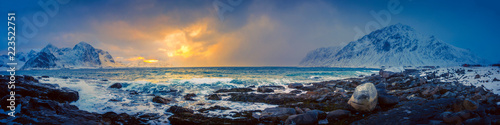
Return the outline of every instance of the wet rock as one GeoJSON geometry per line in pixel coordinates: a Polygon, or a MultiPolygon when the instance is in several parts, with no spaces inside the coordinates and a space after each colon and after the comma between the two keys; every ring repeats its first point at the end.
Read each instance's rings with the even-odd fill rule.
{"type": "Polygon", "coordinates": [[[152,100],[152,102],[158,103],[167,104],[174,101],[174,99],[170,98],[164,98],[159,96],[155,96],[152,100]]]}
{"type": "Polygon", "coordinates": [[[303,87],[303,84],[299,83],[292,83],[288,85],[288,88],[294,88],[299,89],[303,87]]]}
{"type": "Polygon", "coordinates": [[[41,76],[41,78],[49,78],[49,76],[41,76]]]}
{"type": "Polygon", "coordinates": [[[292,124],[301,125],[305,125],[316,124],[318,123],[318,119],[320,119],[320,115],[324,114],[324,112],[317,110],[312,110],[303,114],[293,115],[290,116],[286,119],[285,124],[288,125],[292,124]]]}
{"type": "Polygon", "coordinates": [[[478,109],[479,105],[478,103],[474,101],[469,99],[465,99],[463,102],[463,104],[464,108],[468,110],[473,111],[477,109],[478,109]]]}
{"type": "Polygon", "coordinates": [[[184,97],[184,100],[195,101],[197,101],[192,98],[197,96],[197,95],[193,93],[188,93],[190,94],[186,94],[184,97]]]}
{"type": "Polygon", "coordinates": [[[108,87],[111,88],[115,88],[119,89],[123,87],[121,83],[115,83],[110,86],[108,87]]]}
{"type": "Polygon", "coordinates": [[[211,100],[221,100],[222,99],[221,96],[220,96],[217,94],[212,94],[207,96],[209,97],[206,99],[211,100]]]}
{"type": "Polygon", "coordinates": [[[258,87],[257,91],[260,92],[266,93],[269,92],[274,92],[276,90],[283,90],[286,88],[282,86],[261,86],[259,87],[258,87]]]}
{"type": "Polygon", "coordinates": [[[301,90],[306,91],[313,91],[317,89],[316,87],[312,86],[307,86],[300,88],[301,90]]]}
{"type": "Polygon", "coordinates": [[[170,108],[165,111],[170,112],[174,114],[178,114],[185,113],[193,114],[194,112],[193,110],[181,107],[182,106],[171,106],[170,108]]]}
{"type": "Polygon", "coordinates": [[[259,118],[259,119],[273,121],[284,121],[291,115],[295,115],[296,113],[295,109],[293,108],[282,108],[278,107],[276,108],[266,108],[261,114],[259,118]]]}
{"type": "Polygon", "coordinates": [[[291,93],[289,94],[299,94],[303,92],[299,90],[294,90],[289,92],[291,93]]]}
{"type": "Polygon", "coordinates": [[[377,91],[375,87],[372,83],[367,83],[357,86],[353,94],[349,100],[348,103],[350,105],[355,109],[359,111],[364,111],[368,112],[373,110],[376,106],[378,97],[377,96],[377,91]]]}
{"type": "Polygon", "coordinates": [[[381,106],[391,106],[399,103],[399,98],[395,96],[389,95],[379,95],[378,97],[378,101],[381,106]]]}
{"type": "Polygon", "coordinates": [[[327,117],[328,121],[335,121],[345,118],[350,117],[348,116],[352,113],[350,111],[346,110],[338,109],[340,110],[335,110],[327,113],[327,117]]]}
{"type": "Polygon", "coordinates": [[[215,93],[220,93],[235,92],[248,92],[255,91],[250,88],[232,88],[230,89],[221,89],[214,92],[215,93]]]}
{"type": "Polygon", "coordinates": [[[228,107],[224,107],[217,105],[214,106],[209,108],[204,108],[197,110],[200,112],[201,112],[205,113],[209,111],[220,110],[228,110],[232,109],[228,107]]]}
{"type": "Polygon", "coordinates": [[[70,88],[64,87],[60,89],[52,89],[47,92],[47,97],[60,102],[70,102],[77,101],[79,99],[79,95],[77,91],[69,89],[70,88]]]}

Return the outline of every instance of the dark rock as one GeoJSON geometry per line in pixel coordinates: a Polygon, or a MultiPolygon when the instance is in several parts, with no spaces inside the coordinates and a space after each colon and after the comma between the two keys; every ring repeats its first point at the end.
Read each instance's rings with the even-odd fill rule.
{"type": "Polygon", "coordinates": [[[316,87],[312,86],[308,86],[300,88],[301,90],[306,91],[313,91],[317,89],[316,87]]]}
{"type": "Polygon", "coordinates": [[[312,110],[302,114],[292,115],[287,118],[285,122],[285,124],[289,125],[290,124],[303,125],[317,124],[319,119],[321,119],[320,116],[320,115],[324,115],[324,112],[317,110],[312,110]]]}
{"type": "Polygon", "coordinates": [[[193,110],[181,107],[182,106],[171,106],[170,108],[165,111],[170,112],[174,114],[188,113],[193,114],[194,112],[193,110]]]}
{"type": "Polygon", "coordinates": [[[463,102],[463,104],[464,108],[468,110],[473,111],[477,109],[478,109],[479,105],[478,103],[469,99],[465,99],[463,102]]]}
{"type": "Polygon", "coordinates": [[[289,92],[291,93],[289,94],[299,94],[303,92],[299,90],[293,90],[289,92]]]}
{"type": "Polygon", "coordinates": [[[282,86],[261,86],[259,87],[258,87],[257,91],[260,92],[266,93],[267,92],[274,92],[274,90],[283,90],[286,88],[282,86]]]}
{"type": "Polygon", "coordinates": [[[378,101],[381,106],[391,106],[399,103],[399,98],[395,96],[387,95],[379,95],[378,97],[378,101]]]}
{"type": "Polygon", "coordinates": [[[475,77],[473,78],[478,79],[482,77],[479,75],[475,75],[475,77]]]}
{"type": "Polygon", "coordinates": [[[328,121],[336,121],[350,116],[351,112],[347,110],[346,110],[338,109],[340,110],[335,110],[327,113],[327,117],[328,121]]]}
{"type": "Polygon", "coordinates": [[[79,95],[77,91],[69,89],[69,88],[64,87],[60,89],[52,89],[47,92],[47,97],[60,102],[73,102],[78,100],[79,99],[79,95]]]}
{"type": "Polygon", "coordinates": [[[111,88],[115,88],[119,89],[123,87],[121,83],[115,83],[110,86],[108,87],[111,88]]]}
{"type": "Polygon", "coordinates": [[[215,93],[220,93],[235,92],[248,92],[255,91],[250,88],[232,88],[230,89],[221,89],[214,92],[215,93]]]}
{"type": "Polygon", "coordinates": [[[291,115],[295,115],[296,113],[295,109],[293,108],[266,108],[261,114],[259,118],[259,119],[272,121],[276,122],[277,121],[284,121],[291,115]]]}
{"type": "Polygon", "coordinates": [[[491,81],[500,81],[499,79],[495,78],[491,81]]]}
{"type": "Polygon", "coordinates": [[[303,84],[299,83],[292,83],[288,85],[288,88],[294,88],[298,89],[303,87],[303,84]]]}
{"type": "Polygon", "coordinates": [[[490,120],[492,119],[486,118],[476,117],[478,118],[474,118],[466,120],[464,122],[465,125],[491,125],[492,121],[490,120]]]}
{"type": "Polygon", "coordinates": [[[167,104],[174,101],[174,99],[170,98],[164,98],[159,96],[155,96],[152,100],[152,102],[158,103],[167,104]]]}
{"type": "Polygon", "coordinates": [[[220,95],[216,94],[212,94],[207,96],[209,97],[206,99],[211,100],[221,100],[222,99],[220,95]]]}
{"type": "Polygon", "coordinates": [[[191,98],[196,97],[196,94],[192,93],[188,93],[190,94],[186,94],[184,97],[185,100],[193,101],[197,101],[191,98]]]}
{"type": "Polygon", "coordinates": [[[49,76],[40,76],[43,78],[49,78],[49,76]]]}
{"type": "Polygon", "coordinates": [[[205,113],[209,111],[220,110],[230,110],[231,108],[219,106],[220,105],[215,105],[215,106],[208,108],[204,108],[197,110],[200,112],[201,112],[205,113]]]}

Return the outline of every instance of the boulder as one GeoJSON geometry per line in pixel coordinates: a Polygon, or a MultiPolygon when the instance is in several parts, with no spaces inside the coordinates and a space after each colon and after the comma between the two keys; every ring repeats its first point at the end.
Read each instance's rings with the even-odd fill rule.
{"type": "Polygon", "coordinates": [[[185,113],[193,114],[194,112],[193,110],[181,107],[182,106],[171,106],[170,108],[165,111],[170,112],[174,114],[178,114],[185,113]]]}
{"type": "Polygon", "coordinates": [[[275,108],[267,108],[263,111],[262,112],[259,118],[260,119],[264,120],[279,121],[283,121],[287,119],[289,115],[295,115],[296,113],[295,109],[293,108],[284,108],[279,107],[275,108]]]}
{"type": "Polygon", "coordinates": [[[336,121],[343,118],[349,117],[349,116],[351,112],[347,110],[337,109],[339,110],[335,110],[327,113],[327,117],[328,121],[336,121]]]}
{"type": "Polygon", "coordinates": [[[294,88],[298,89],[303,87],[303,84],[299,83],[292,83],[288,85],[288,88],[294,88]]]}
{"type": "Polygon", "coordinates": [[[158,103],[167,104],[175,100],[171,98],[164,98],[159,96],[155,96],[152,100],[153,102],[158,103]]]}
{"type": "Polygon", "coordinates": [[[376,106],[378,101],[377,99],[378,99],[377,91],[375,87],[372,83],[366,83],[356,87],[354,92],[350,99],[349,98],[348,104],[358,111],[368,112],[373,110],[376,106]]]}
{"type": "Polygon", "coordinates": [[[477,109],[478,109],[479,104],[478,103],[474,101],[469,99],[465,99],[463,102],[463,104],[464,108],[468,110],[473,111],[477,109]]]}
{"type": "Polygon", "coordinates": [[[292,124],[299,125],[304,125],[317,124],[320,118],[322,120],[321,115],[325,116],[323,111],[317,110],[312,110],[303,114],[293,115],[290,116],[286,119],[285,124],[288,125],[292,124]]]}
{"type": "Polygon", "coordinates": [[[186,94],[184,97],[185,100],[193,101],[197,101],[191,98],[196,97],[196,94],[192,93],[188,93],[190,94],[186,94]]]}
{"type": "Polygon", "coordinates": [[[121,83],[115,83],[110,86],[108,87],[111,88],[115,88],[119,89],[123,87],[121,83]]]}
{"type": "Polygon", "coordinates": [[[289,92],[291,93],[289,94],[299,94],[303,92],[299,90],[293,90],[289,92]]]}
{"type": "Polygon", "coordinates": [[[221,100],[222,99],[220,95],[216,94],[210,94],[212,95],[208,95],[207,98],[209,100],[221,100]]]}
{"type": "Polygon", "coordinates": [[[52,89],[48,90],[47,95],[47,97],[53,100],[61,102],[73,102],[78,100],[79,99],[79,95],[77,91],[69,89],[70,88],[64,87],[60,89],[52,89]]]}
{"type": "Polygon", "coordinates": [[[266,93],[269,92],[274,92],[276,90],[283,90],[286,88],[282,86],[261,86],[259,87],[258,87],[257,91],[260,92],[266,93]]]}

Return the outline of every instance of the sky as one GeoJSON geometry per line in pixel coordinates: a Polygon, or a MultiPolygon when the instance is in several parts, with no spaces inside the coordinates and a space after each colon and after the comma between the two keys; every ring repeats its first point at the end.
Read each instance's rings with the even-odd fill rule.
{"type": "MultiPolygon", "coordinates": [[[[196,67],[201,66],[296,66],[308,52],[320,47],[343,46],[359,37],[381,27],[398,23],[406,24],[414,28],[417,32],[429,35],[433,35],[447,43],[458,47],[467,49],[481,57],[492,62],[500,62],[500,55],[498,51],[500,44],[500,10],[497,6],[500,2],[493,0],[375,0],[223,0],[109,0],[105,1],[95,0],[16,0],[16,1],[0,1],[0,12],[6,16],[8,12],[16,12],[16,51],[40,50],[50,43],[58,47],[72,47],[83,40],[95,47],[109,52],[117,61],[124,62],[139,60],[156,60],[178,66],[196,67]],[[390,19],[385,16],[373,16],[385,12],[389,13],[390,19]],[[368,25],[375,27],[364,28],[368,25]]],[[[0,42],[0,52],[7,54],[7,30],[0,30],[0,42]]],[[[7,20],[0,20],[0,24],[7,24],[7,20]]]]}

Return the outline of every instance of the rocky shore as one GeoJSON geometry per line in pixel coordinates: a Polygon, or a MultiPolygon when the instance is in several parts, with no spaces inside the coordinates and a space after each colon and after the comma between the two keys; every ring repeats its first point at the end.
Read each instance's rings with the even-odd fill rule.
{"type": "MultiPolygon", "coordinates": [[[[156,96],[150,101],[162,105],[171,105],[165,112],[171,115],[168,119],[170,124],[298,124],[421,124],[500,124],[500,96],[484,86],[464,85],[458,80],[444,80],[468,71],[461,69],[450,70],[444,75],[431,68],[424,69],[408,69],[402,72],[394,72],[381,70],[378,74],[345,79],[303,84],[294,82],[284,86],[279,85],[273,86],[250,86],[242,88],[221,89],[203,98],[210,100],[224,100],[236,102],[263,103],[278,105],[277,107],[260,110],[253,110],[237,112],[233,112],[229,115],[216,117],[207,115],[211,111],[221,111],[233,109],[235,107],[213,106],[196,110],[180,106],[175,106],[177,101],[191,101],[196,100],[197,95],[192,93],[186,93],[181,100],[156,96]]],[[[109,112],[102,114],[88,112],[79,109],[70,103],[79,100],[78,92],[67,88],[60,87],[56,84],[39,83],[36,78],[29,76],[16,76],[16,104],[21,104],[20,111],[14,119],[5,114],[9,109],[5,107],[9,103],[5,100],[11,96],[5,91],[0,91],[0,95],[5,95],[0,103],[3,111],[0,115],[0,123],[27,124],[168,124],[160,120],[158,115],[153,113],[131,114],[109,112]]],[[[0,80],[0,90],[7,90],[9,77],[3,76],[0,80]]],[[[120,88],[122,84],[113,84],[109,88],[120,88]]],[[[492,76],[481,75],[483,78],[492,76]]]]}
{"type": "MultiPolygon", "coordinates": [[[[197,112],[181,107],[173,107],[169,109],[174,115],[168,119],[171,123],[180,124],[256,124],[260,123],[267,124],[375,124],[490,124],[500,124],[500,96],[481,86],[466,86],[457,82],[442,82],[446,75],[440,75],[431,68],[426,69],[413,69],[400,72],[381,71],[377,74],[345,79],[306,84],[294,83],[284,86],[262,86],[255,88],[237,88],[220,90],[206,97],[213,100],[224,98],[231,101],[250,102],[257,102],[280,105],[275,108],[268,108],[264,110],[237,112],[230,118],[218,118],[204,117],[202,112],[197,112]],[[269,93],[276,90],[285,89],[285,87],[292,89],[289,93],[269,93]],[[424,71],[427,75],[421,75],[424,71]]],[[[450,74],[461,74],[463,70],[456,70],[450,74]]]]}
{"type": "Polygon", "coordinates": [[[31,76],[16,76],[15,91],[15,103],[17,107],[16,111],[20,111],[15,114],[15,117],[12,117],[7,114],[10,110],[7,106],[10,102],[5,100],[11,96],[7,90],[9,77],[3,75],[0,79],[0,95],[5,96],[1,98],[0,104],[2,111],[0,114],[0,124],[12,124],[17,125],[28,124],[32,124],[55,125],[59,124],[90,125],[95,125],[128,124],[132,125],[141,124],[148,124],[153,123],[159,117],[152,114],[145,114],[129,115],[124,113],[120,114],[110,112],[103,114],[98,114],[80,110],[75,106],[69,103],[79,100],[79,96],[78,92],[67,88],[61,88],[56,84],[39,83],[38,80],[31,76]]]}

